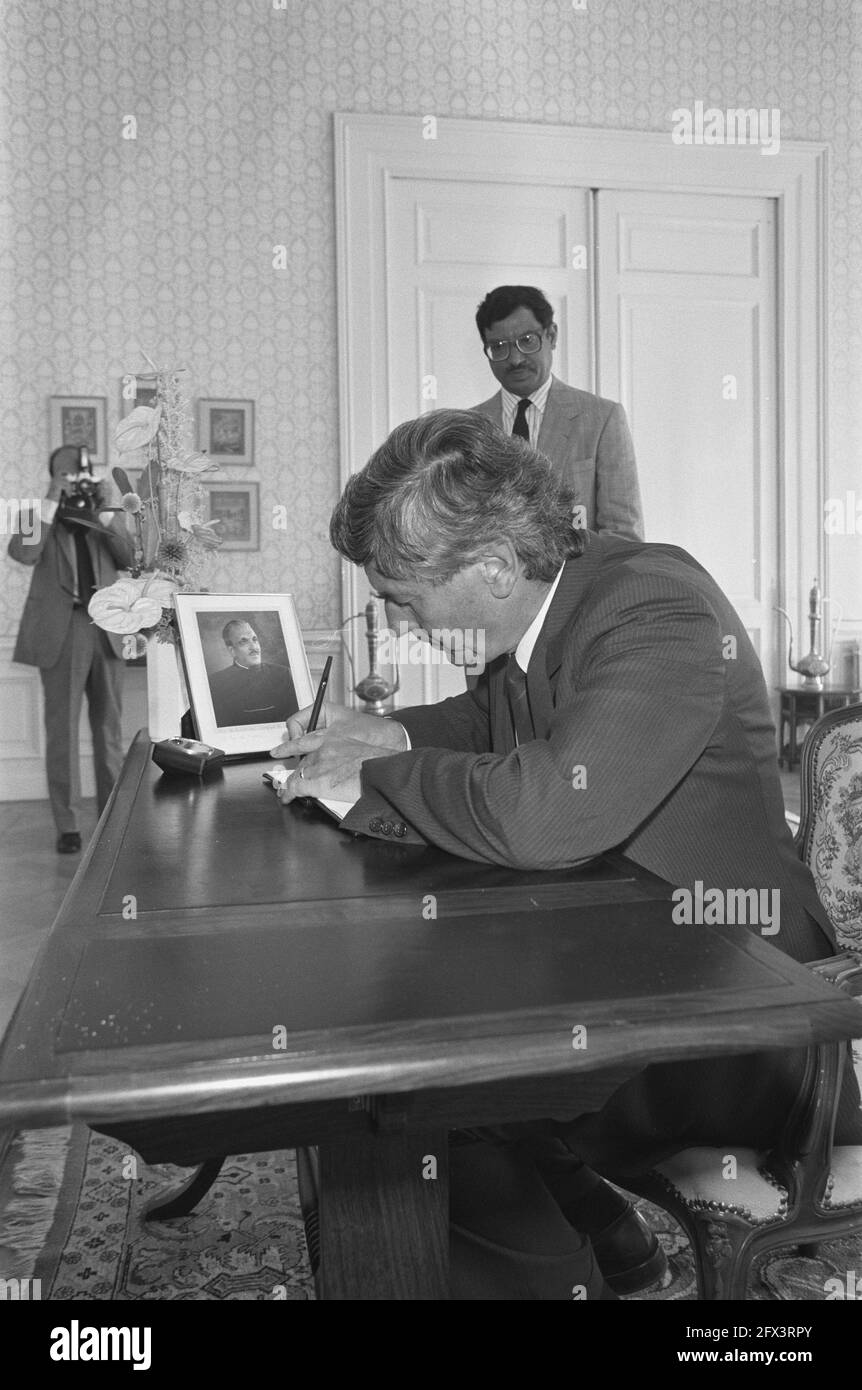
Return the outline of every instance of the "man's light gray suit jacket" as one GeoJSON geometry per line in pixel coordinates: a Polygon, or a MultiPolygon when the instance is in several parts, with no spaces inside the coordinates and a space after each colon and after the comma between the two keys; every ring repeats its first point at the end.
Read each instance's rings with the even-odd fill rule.
{"type": "MultiPolygon", "coordinates": [[[[643,540],[643,518],[633,445],[624,409],[620,404],[574,388],[552,378],[536,448],[546,456],[576,493],[577,499],[586,509],[585,528],[593,531],[610,532],[635,540],[643,540]]],[[[472,408],[503,429],[502,392],[472,408]]]]}

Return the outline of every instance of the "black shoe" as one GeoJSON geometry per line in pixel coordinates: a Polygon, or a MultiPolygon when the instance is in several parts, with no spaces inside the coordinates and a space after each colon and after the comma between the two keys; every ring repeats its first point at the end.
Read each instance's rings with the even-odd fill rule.
{"type": "Polygon", "coordinates": [[[626,1209],[601,1232],[590,1236],[595,1256],[607,1285],[617,1294],[628,1294],[640,1291],[662,1278],[667,1267],[666,1257],[657,1237],[631,1203],[626,1203],[626,1209]]]}
{"type": "Polygon", "coordinates": [[[71,854],[80,852],[82,845],[80,832],[64,832],[58,837],[56,845],[57,852],[63,854],[71,854]]]}

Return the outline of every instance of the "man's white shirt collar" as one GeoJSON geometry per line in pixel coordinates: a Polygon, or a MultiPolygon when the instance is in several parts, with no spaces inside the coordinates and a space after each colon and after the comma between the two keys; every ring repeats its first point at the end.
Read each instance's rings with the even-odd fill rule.
{"type": "Polygon", "coordinates": [[[522,637],[515,650],[515,657],[518,665],[523,672],[527,671],[534,649],[564,569],[564,564],[559,570],[547,595],[538,613],[522,637]]]}

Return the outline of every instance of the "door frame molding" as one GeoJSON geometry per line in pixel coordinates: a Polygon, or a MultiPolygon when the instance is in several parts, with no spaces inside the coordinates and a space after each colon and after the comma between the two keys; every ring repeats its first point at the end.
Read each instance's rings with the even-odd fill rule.
{"type": "MultiPolygon", "coordinates": [[[[811,576],[819,575],[822,589],[829,593],[828,544],[823,524],[828,468],[827,393],[827,188],[829,148],[824,143],[782,142],[778,153],[765,155],[759,146],[675,146],[670,134],[500,121],[334,113],[335,162],[340,488],[395,425],[389,418],[387,311],[387,201],[391,184],[399,178],[464,179],[475,183],[498,181],[502,171],[517,181],[631,190],[770,197],[776,199],[777,333],[778,561],[777,602],[794,614],[796,634],[803,634],[811,576]]],[[[342,614],[357,613],[367,599],[367,586],[352,563],[341,561],[342,614]]],[[[357,672],[361,669],[362,632],[350,632],[357,672]]]]}

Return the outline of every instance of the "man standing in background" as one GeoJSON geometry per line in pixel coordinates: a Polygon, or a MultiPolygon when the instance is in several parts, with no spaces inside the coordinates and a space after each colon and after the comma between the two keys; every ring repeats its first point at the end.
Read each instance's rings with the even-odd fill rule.
{"type": "Polygon", "coordinates": [[[76,509],[60,506],[64,493],[68,495],[86,463],[86,450],[67,444],[52,453],[49,463],[51,484],[42,505],[19,519],[18,532],[9,539],[8,555],[34,570],[12,660],[39,667],[45,696],[46,766],[50,800],[58,835],[56,846],[58,853],[76,853],[82,848],[79,827],[81,792],[78,731],[83,696],[86,691],[93,744],[98,810],[101,815],[120,770],[123,755],[121,727],[123,673],[122,638],[94,626],[86,610],[94,590],[114,583],[118,568],[129,568],[133,562],[133,547],[123,525],[106,506],[99,484],[86,479],[85,506],[76,509]]]}
{"type": "Polygon", "coordinates": [[[610,532],[635,540],[643,539],[643,521],[633,444],[622,405],[565,385],[550,373],[557,333],[551,305],[540,290],[527,286],[502,286],[490,291],[477,310],[476,322],[492,372],[502,390],[474,408],[507,434],[519,435],[546,456],[576,496],[575,525],[599,532],[610,532]]]}

